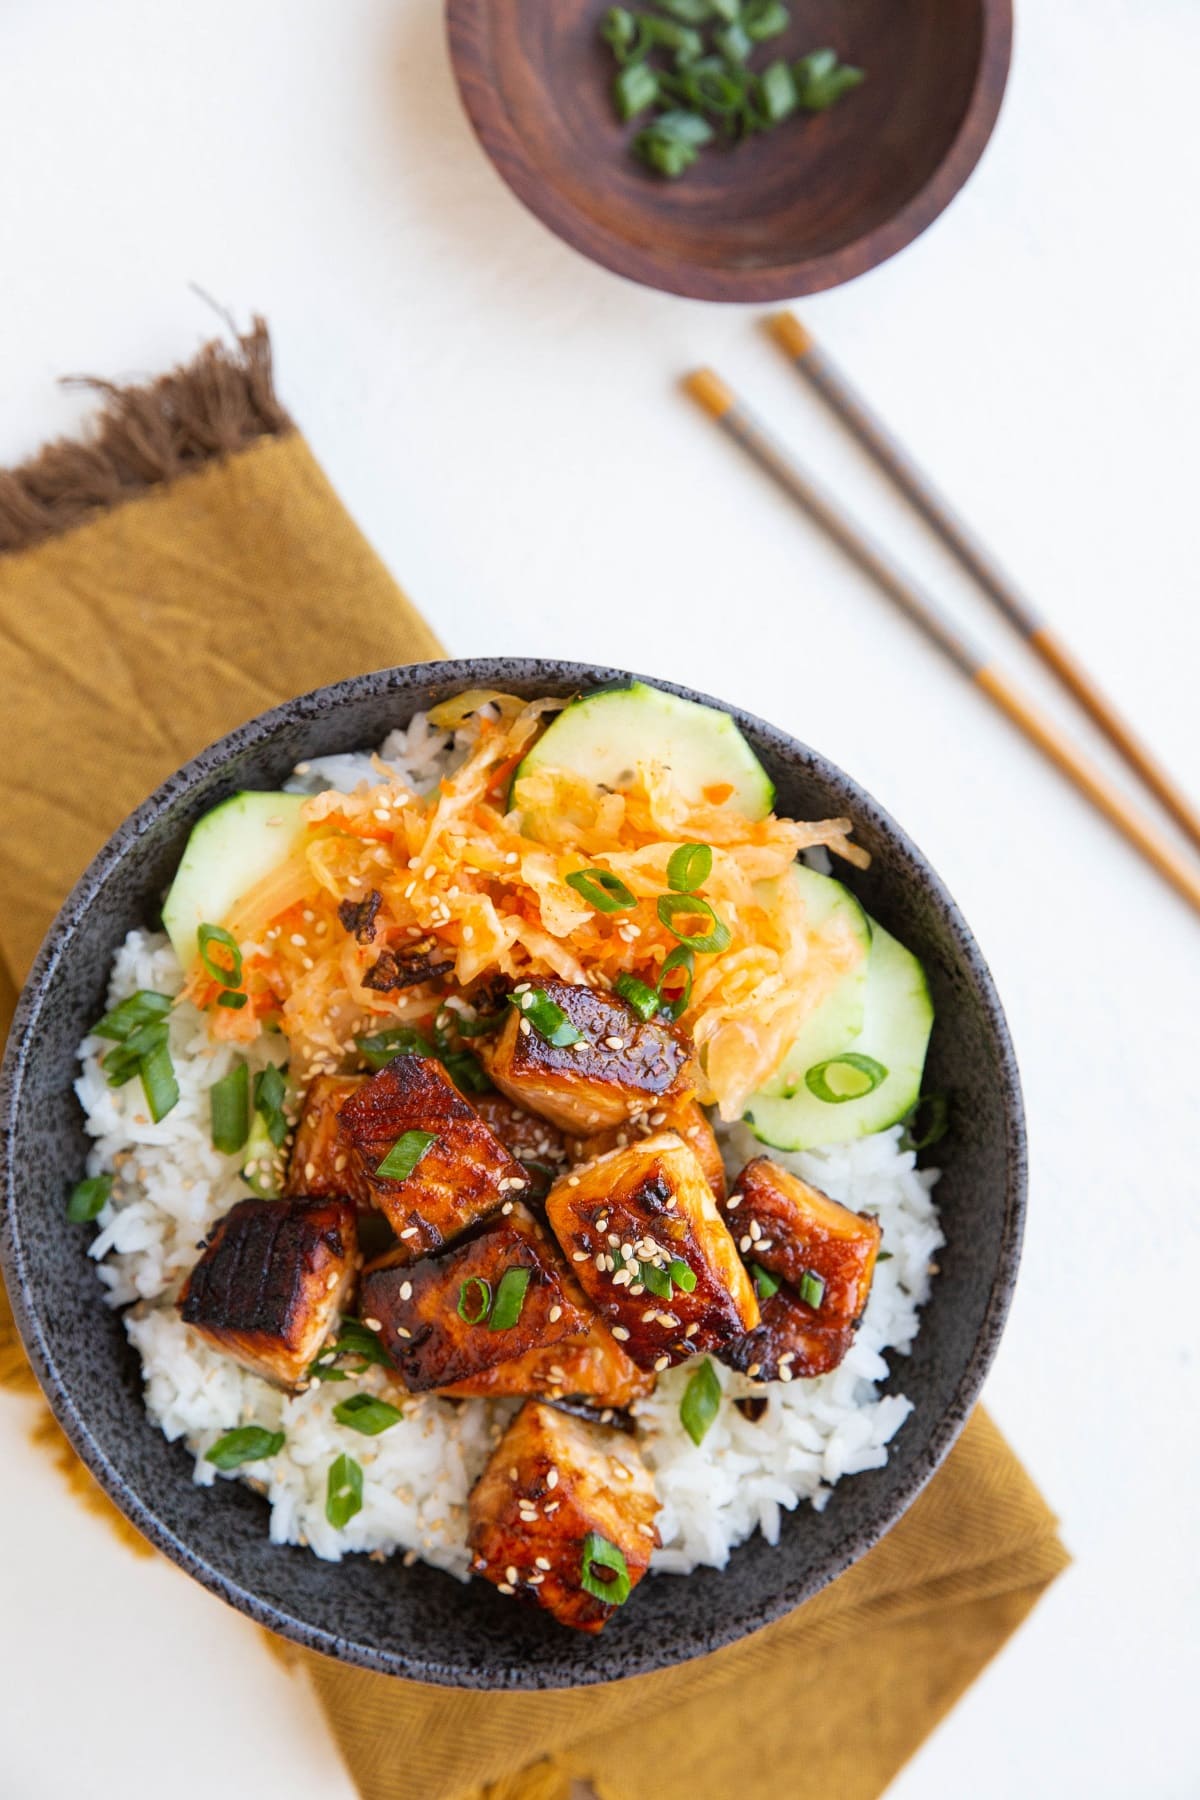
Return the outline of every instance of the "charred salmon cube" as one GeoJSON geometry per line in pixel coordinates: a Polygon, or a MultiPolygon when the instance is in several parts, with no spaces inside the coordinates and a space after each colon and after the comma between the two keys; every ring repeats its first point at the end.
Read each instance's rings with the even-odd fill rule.
{"type": "Polygon", "coordinates": [[[183,1321],[250,1370],[285,1388],[299,1387],[337,1315],[344,1309],[357,1271],[356,1217],[352,1202],[339,1198],[243,1199],[218,1223],[177,1302],[183,1321]]]}
{"type": "Polygon", "coordinates": [[[397,1235],[401,1256],[411,1260],[434,1251],[529,1186],[529,1178],[435,1059],[402,1054],[364,1084],[340,1106],[340,1125],[348,1140],[356,1171],[397,1235]]]}
{"type": "Polygon", "coordinates": [[[340,1114],[344,1103],[364,1086],[368,1078],[361,1075],[342,1076],[324,1075],[316,1076],[307,1089],[284,1184],[284,1194],[337,1195],[352,1197],[362,1209],[372,1205],[370,1189],[341,1124],[340,1114]]]}
{"type": "Polygon", "coordinates": [[[665,1131],[577,1166],[554,1186],[546,1202],[547,1217],[582,1287],[607,1326],[637,1364],[658,1372],[699,1352],[722,1349],[759,1324],[759,1309],[752,1287],[695,1153],[676,1135],[665,1131]]]}
{"type": "Polygon", "coordinates": [[[641,1579],[660,1540],[655,1522],[658,1506],[651,1478],[632,1439],[619,1431],[573,1417],[550,1406],[530,1400],[521,1408],[497,1447],[468,1501],[468,1543],[472,1553],[471,1571],[493,1582],[501,1593],[518,1596],[542,1608],[563,1625],[591,1633],[599,1632],[641,1579]]]}
{"type": "Polygon", "coordinates": [[[445,1253],[410,1263],[401,1250],[378,1260],[363,1272],[360,1313],[371,1329],[378,1330],[406,1388],[415,1393],[466,1381],[500,1364],[574,1334],[587,1335],[591,1310],[571,1297],[576,1290],[558,1249],[547,1231],[523,1206],[514,1206],[511,1213],[493,1218],[445,1253]]]}
{"type": "Polygon", "coordinates": [[[725,1218],[743,1256],[782,1279],[813,1306],[820,1326],[854,1325],[862,1316],[870,1290],[882,1232],[877,1220],[844,1207],[764,1155],[753,1159],[740,1173],[725,1207],[725,1218]]]}
{"type": "MultiPolygon", "coordinates": [[[[589,1330],[584,1334],[571,1334],[549,1346],[534,1348],[521,1357],[497,1365],[479,1375],[440,1391],[452,1397],[501,1397],[521,1395],[588,1402],[594,1407],[622,1410],[654,1390],[655,1376],[639,1368],[593,1313],[589,1330]]],[[[580,1292],[578,1298],[582,1309],[592,1313],[580,1292]]]]}
{"type": "Polygon", "coordinates": [[[480,1055],[494,1084],[518,1104],[544,1116],[565,1131],[583,1135],[619,1125],[638,1114],[653,1110],[668,1097],[685,1097],[694,1087],[686,1042],[674,1027],[661,1021],[644,1021],[616,995],[549,979],[537,987],[521,983],[511,995],[509,1019],[480,1055]],[[563,1013],[580,1038],[558,1047],[539,1033],[525,1012],[543,995],[563,1013]]]}
{"type": "Polygon", "coordinates": [[[724,1201],[726,1194],[726,1171],[715,1133],[704,1109],[693,1099],[673,1101],[625,1124],[587,1137],[572,1137],[566,1143],[572,1161],[587,1161],[660,1130],[673,1131],[693,1149],[717,1201],[724,1201]]]}
{"type": "Polygon", "coordinates": [[[569,1159],[565,1135],[555,1125],[520,1106],[499,1090],[474,1097],[473,1103],[480,1116],[501,1143],[521,1164],[532,1179],[531,1194],[547,1191],[556,1173],[569,1159]]]}
{"type": "Polygon", "coordinates": [[[793,1291],[783,1285],[761,1301],[762,1324],[721,1354],[724,1361],[752,1379],[766,1383],[819,1376],[838,1367],[854,1340],[855,1330],[852,1324],[822,1324],[815,1310],[799,1300],[793,1291]]]}

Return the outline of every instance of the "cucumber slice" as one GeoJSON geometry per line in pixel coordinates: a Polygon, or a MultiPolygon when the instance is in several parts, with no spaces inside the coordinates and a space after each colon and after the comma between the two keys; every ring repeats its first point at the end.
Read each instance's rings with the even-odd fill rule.
{"type": "Polygon", "coordinates": [[[803,1085],[806,1070],[848,1048],[862,1032],[865,1012],[872,925],[863,908],[843,884],[797,863],[785,878],[795,882],[801,893],[807,917],[813,929],[839,924],[861,943],[863,955],[855,968],[839,980],[827,997],[810,1015],[776,1074],[761,1090],[767,1097],[789,1097],[803,1085]]]}
{"type": "Polygon", "coordinates": [[[652,760],[667,766],[684,797],[692,803],[723,804],[755,821],[768,816],[774,803],[775,788],[730,716],[724,712],[682,699],[638,681],[627,688],[607,689],[572,702],[556,718],[516,770],[509,804],[519,807],[521,778],[542,767],[563,768],[616,791],[631,786],[638,765],[652,760]],[[731,790],[715,803],[704,790],[731,790]]]}
{"type": "Polygon", "coordinates": [[[184,970],[189,969],[197,954],[197,930],[201,923],[221,924],[241,897],[287,858],[301,829],[300,812],[307,796],[290,793],[247,791],[235,795],[202,817],[194,827],[163,907],[163,923],[184,970]]]}
{"type": "Polygon", "coordinates": [[[924,972],[917,959],[874,921],[868,964],[865,1014],[859,1036],[841,1048],[883,1066],[889,1073],[876,1089],[857,1098],[834,1102],[818,1099],[803,1080],[791,1096],[755,1095],[744,1118],[758,1140],[772,1147],[792,1151],[848,1141],[884,1130],[902,1119],[919,1098],[926,1051],[933,1022],[933,1009],[924,972]]]}

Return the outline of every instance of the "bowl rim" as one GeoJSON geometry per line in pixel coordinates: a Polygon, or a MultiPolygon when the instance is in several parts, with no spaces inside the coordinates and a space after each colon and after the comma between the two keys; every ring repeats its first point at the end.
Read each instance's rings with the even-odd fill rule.
{"type": "Polygon", "coordinates": [[[967,107],[946,152],[920,189],[888,219],[834,250],[752,269],[686,263],[651,246],[641,247],[583,215],[552,186],[529,157],[496,84],[479,79],[473,71],[475,33],[489,31],[492,0],[446,0],[446,24],[450,58],[459,97],[479,143],[498,174],[527,210],[578,253],[621,277],[680,297],[726,303],[773,303],[802,298],[851,281],[893,257],[919,237],[950,204],[975,169],[994,130],[1006,89],[1012,56],[1013,0],[977,0],[983,22],[980,54],[967,107]]]}
{"type": "Polygon", "coordinates": [[[1011,1033],[990,970],[955,901],[923,853],[871,794],[829,758],[757,715],[674,681],[601,665],[538,657],[477,657],[429,661],[369,671],[298,695],[257,715],[209,744],[160,785],[120,824],[80,876],[46,934],[18,1000],[0,1070],[0,1264],[17,1328],[43,1394],[77,1454],[113,1503],[152,1544],[212,1592],[266,1628],[305,1647],[376,1672],[438,1685],[501,1691],[572,1688],[681,1665],[739,1640],[788,1614],[859,1560],[902,1517],[942,1464],[965,1425],[996,1352],[1012,1299],[1020,1258],[1027,1202],[1028,1164],[1024,1101],[1011,1033]],[[628,1655],[603,1654],[604,1637],[589,1641],[590,1659],[568,1668],[567,1645],[560,1665],[482,1670],[469,1662],[445,1664],[335,1634],[275,1604],[207,1560],[169,1526],[109,1459],[59,1371],[42,1319],[30,1298],[17,1201],[17,1174],[12,1149],[32,1033],[37,1024],[48,982],[67,955],[92,902],[151,823],[235,753],[264,745],[280,726],[319,719],[348,699],[415,692],[435,683],[466,687],[497,686],[505,679],[535,680],[542,672],[550,682],[599,688],[638,680],[724,711],[742,728],[799,754],[818,775],[844,783],[858,807],[918,873],[953,936],[985,1007],[1000,1070],[1008,1178],[999,1251],[979,1332],[945,1413],[931,1425],[925,1447],[886,1506],[815,1573],[781,1585],[769,1607],[747,1613],[714,1613],[677,1654],[630,1669],[628,1655]]]}

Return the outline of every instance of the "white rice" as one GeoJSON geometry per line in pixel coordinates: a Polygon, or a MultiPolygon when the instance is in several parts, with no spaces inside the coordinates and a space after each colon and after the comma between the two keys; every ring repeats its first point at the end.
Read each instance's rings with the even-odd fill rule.
{"type": "MultiPolygon", "coordinates": [[[[194,1457],[193,1480],[245,1479],[266,1494],[272,1542],[306,1545],[327,1561],[349,1552],[404,1553],[466,1578],[466,1499],[515,1403],[452,1404],[430,1397],[404,1401],[402,1422],[372,1439],[337,1424],[332,1407],[359,1387],[387,1392],[378,1369],[351,1383],[315,1384],[289,1398],[205,1344],[180,1321],[173,1302],[205,1234],[246,1192],[240,1157],[221,1154],[211,1144],[208,1090],[243,1053],[253,1069],[287,1056],[284,1040],[268,1035],[249,1050],[213,1044],[198,1010],[182,1002],[170,1014],[170,1043],[181,1099],[161,1124],[150,1122],[140,1082],[109,1089],[98,1059],[110,1045],[85,1038],[76,1089],[92,1140],[87,1173],[116,1177],[91,1250],[112,1307],[127,1307],[126,1330],[142,1361],[147,1410],[170,1441],[182,1441],[194,1457]],[[285,1448],[269,1460],[221,1477],[204,1454],[224,1432],[250,1422],[286,1432],[285,1448]],[[328,1467],[344,1451],[364,1469],[363,1509],[339,1531],[324,1516],[328,1467]]],[[[654,1571],[682,1574],[703,1563],[723,1567],[731,1550],[757,1530],[776,1543],[782,1514],[804,1499],[821,1510],[838,1479],[886,1463],[888,1445],[912,1409],[907,1398],[878,1392],[889,1371],[882,1351],[906,1352],[915,1338],[942,1237],[931,1192],[937,1173],[917,1170],[897,1128],[852,1144],[778,1159],[848,1206],[879,1215],[887,1258],[878,1265],[865,1318],[843,1365],[826,1377],[763,1386],[713,1363],[727,1397],[763,1395],[768,1410],[754,1423],[726,1403],[700,1446],[693,1445],[679,1420],[679,1403],[691,1371],[684,1365],[660,1377],[655,1395],[637,1406],[641,1441],[662,1505],[654,1571]]],[[[467,736],[437,731],[419,714],[407,731],[391,733],[379,755],[419,792],[426,792],[464,752],[467,736]]],[[[135,929],[116,953],[109,990],[110,1006],[142,987],[175,995],[183,976],[166,936],[135,929]]],[[[308,792],[332,785],[346,791],[373,775],[370,756],[349,754],[301,764],[291,785],[308,792]]],[[[731,1171],[762,1149],[743,1127],[725,1134],[731,1171]]]]}

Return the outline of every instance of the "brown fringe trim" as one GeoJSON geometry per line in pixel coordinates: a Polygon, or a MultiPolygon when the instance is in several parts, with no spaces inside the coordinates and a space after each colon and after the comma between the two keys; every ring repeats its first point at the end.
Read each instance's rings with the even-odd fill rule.
{"type": "Polygon", "coordinates": [[[18,552],[79,525],[95,514],[243,448],[262,437],[281,434],[294,426],[275,395],[270,338],[265,322],[257,315],[248,334],[233,333],[233,344],[211,340],[192,361],[147,384],[122,388],[95,378],[73,378],[104,396],[103,409],[85,438],[56,440],[19,468],[0,472],[0,554],[18,552]]]}

